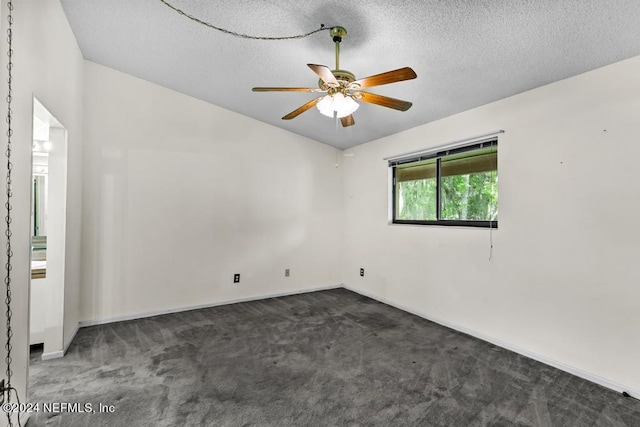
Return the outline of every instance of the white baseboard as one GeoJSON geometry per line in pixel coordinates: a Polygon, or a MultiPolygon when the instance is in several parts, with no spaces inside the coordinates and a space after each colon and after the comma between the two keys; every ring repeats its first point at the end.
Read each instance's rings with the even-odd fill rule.
{"type": "Polygon", "coordinates": [[[81,325],[77,324],[74,330],[69,338],[64,345],[63,350],[59,351],[51,352],[42,354],[41,359],[43,361],[64,357],[69,347],[76,335],[81,325]]]}
{"type": "Polygon", "coordinates": [[[592,373],[580,369],[537,353],[465,327],[431,315],[420,311],[415,310],[374,295],[367,292],[355,289],[343,283],[342,287],[351,291],[412,314],[454,330],[464,333],[535,360],[595,383],[620,393],[625,392],[636,399],[640,399],[640,390],[629,387],[592,373]]]}
{"type": "Polygon", "coordinates": [[[54,351],[56,352],[43,353],[41,357],[41,360],[44,361],[54,359],[61,358],[64,356],[64,352],[62,351],[54,351]]]}
{"type": "Polygon", "coordinates": [[[123,316],[118,316],[104,319],[88,320],[80,321],[79,327],[86,327],[106,324],[150,317],[161,315],[201,309],[238,303],[263,300],[265,299],[281,297],[327,290],[341,288],[344,286],[340,285],[329,285],[327,286],[319,287],[308,289],[272,294],[244,298],[211,303],[199,305],[181,307],[179,308],[154,311],[123,316]]]}

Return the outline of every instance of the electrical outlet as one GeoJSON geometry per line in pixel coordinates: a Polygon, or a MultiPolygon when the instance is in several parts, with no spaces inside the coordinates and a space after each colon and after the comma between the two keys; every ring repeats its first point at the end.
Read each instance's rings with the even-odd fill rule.
{"type": "Polygon", "coordinates": [[[285,269],[285,277],[289,277],[290,275],[290,269],[285,269]]]}
{"type": "Polygon", "coordinates": [[[360,268],[360,276],[363,277],[364,277],[364,268],[360,268]]]}
{"type": "Polygon", "coordinates": [[[234,283],[239,283],[240,281],[240,274],[238,273],[236,274],[234,274],[234,283]]]}

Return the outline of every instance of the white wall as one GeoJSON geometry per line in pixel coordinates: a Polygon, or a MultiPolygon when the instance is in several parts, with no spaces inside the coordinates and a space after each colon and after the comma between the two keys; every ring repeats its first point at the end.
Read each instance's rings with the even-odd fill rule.
{"type": "MultiPolygon", "coordinates": [[[[640,358],[639,271],[635,268],[640,224],[635,218],[639,203],[635,163],[640,154],[637,136],[640,130],[640,57],[625,61],[352,149],[355,157],[345,157],[342,170],[335,170],[335,149],[83,60],[58,1],[23,0],[15,3],[16,81],[14,103],[14,382],[23,400],[27,376],[31,113],[32,96],[36,96],[68,129],[68,184],[65,280],[65,340],[69,339],[78,319],[97,320],[344,283],[356,289],[624,385],[640,391],[640,358]],[[387,226],[387,169],[383,157],[480,134],[503,128],[499,152],[500,194],[500,229],[494,232],[494,256],[489,262],[489,237],[487,229],[387,226]],[[240,285],[230,283],[234,272],[243,273],[240,285]],[[80,250],[83,254],[82,289],[80,285],[80,250]],[[366,277],[358,277],[358,268],[366,267],[366,277]],[[291,278],[283,278],[283,269],[291,268],[291,278]]],[[[3,46],[0,70],[6,63],[3,46]]]]}
{"type": "MultiPolygon", "coordinates": [[[[47,256],[46,277],[47,295],[45,315],[46,321],[43,357],[62,352],[64,347],[64,336],[63,331],[65,294],[64,290],[65,278],[66,226],[65,221],[66,216],[67,152],[67,131],[63,128],[51,127],[49,134],[50,147],[48,166],[48,208],[46,224],[47,234],[47,256]]],[[[33,305],[34,299],[32,294],[31,299],[32,303],[31,310],[35,309],[33,305]]],[[[32,292],[37,290],[32,286],[32,292]]],[[[73,332],[72,328],[67,334],[73,332]]]]}
{"type": "Polygon", "coordinates": [[[50,293],[51,287],[48,287],[46,278],[31,279],[30,313],[29,320],[29,344],[44,344],[45,340],[46,316],[48,306],[53,299],[50,293]]]}
{"type": "Polygon", "coordinates": [[[96,321],[240,299],[338,285],[341,243],[341,171],[335,167],[336,149],[88,61],[85,70],[85,152],[83,246],[84,260],[82,299],[82,319],[96,321]],[[233,273],[241,273],[241,284],[232,284],[233,273]],[[291,268],[291,277],[284,278],[284,268],[291,268]]]}
{"type": "Polygon", "coordinates": [[[518,348],[598,376],[640,394],[640,309],[640,271],[638,266],[640,226],[640,181],[637,174],[640,155],[640,57],[635,58],[540,88],[348,150],[355,156],[346,158],[344,169],[345,248],[342,281],[356,290],[518,348]],[[499,230],[493,231],[494,253],[489,262],[490,231],[484,229],[387,225],[388,187],[386,157],[500,130],[506,130],[499,140],[499,230]],[[358,276],[360,266],[367,270],[364,279],[358,276]]]}
{"type": "MultiPolygon", "coordinates": [[[[32,100],[35,95],[68,130],[68,157],[67,220],[65,282],[65,314],[64,331],[67,340],[78,321],[78,302],[80,270],[80,242],[82,159],[82,93],[83,59],[59,2],[48,0],[23,0],[14,3],[14,104],[13,108],[14,146],[13,155],[14,159],[13,184],[14,189],[13,210],[13,299],[13,384],[21,394],[21,399],[25,401],[28,353],[28,303],[29,299],[28,280],[30,272],[29,256],[32,123],[32,100]]],[[[6,43],[4,35],[1,39],[0,57],[2,74],[1,82],[2,94],[6,93],[6,43]]],[[[1,33],[6,35],[6,1],[2,1],[1,33]]],[[[2,135],[6,134],[4,118],[2,122],[2,135]]],[[[0,256],[0,261],[4,266],[4,249],[0,256]]],[[[5,114],[3,94],[1,111],[5,114]]],[[[0,330],[3,338],[5,334],[3,326],[0,330]]]]}

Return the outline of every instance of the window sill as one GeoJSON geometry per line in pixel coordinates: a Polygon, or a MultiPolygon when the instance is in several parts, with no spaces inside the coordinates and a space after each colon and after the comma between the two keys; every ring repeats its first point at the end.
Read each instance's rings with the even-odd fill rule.
{"type": "Polygon", "coordinates": [[[471,228],[498,229],[498,221],[459,221],[455,220],[433,221],[410,221],[396,220],[394,221],[389,221],[387,225],[402,225],[425,226],[438,226],[464,228],[471,228]]]}

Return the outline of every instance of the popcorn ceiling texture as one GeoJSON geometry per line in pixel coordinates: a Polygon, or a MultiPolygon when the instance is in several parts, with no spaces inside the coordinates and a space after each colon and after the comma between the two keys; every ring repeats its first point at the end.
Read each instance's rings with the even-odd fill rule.
{"type": "Polygon", "coordinates": [[[404,113],[378,106],[363,104],[355,114],[356,127],[337,130],[332,120],[312,109],[291,121],[282,121],[281,117],[313,98],[310,93],[252,93],[252,86],[316,86],[317,78],[304,64],[317,63],[334,67],[334,47],[327,30],[301,40],[281,41],[246,40],[224,34],[193,22],[170,9],[158,0],[62,0],[63,6],[85,58],[251,117],[340,148],[345,148],[373,140],[543,85],[640,54],[640,1],[634,0],[601,1],[597,0],[521,0],[390,1],[386,0],[329,2],[312,0],[207,2],[192,0],[169,0],[177,7],[203,20],[237,32],[267,36],[300,34],[318,28],[320,24],[344,26],[349,32],[341,47],[341,68],[352,71],[359,78],[406,66],[416,70],[419,79],[371,89],[376,93],[412,101],[413,107],[404,113]]]}

